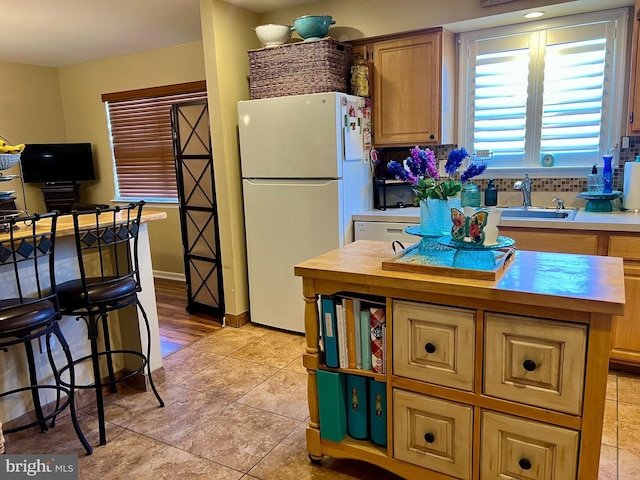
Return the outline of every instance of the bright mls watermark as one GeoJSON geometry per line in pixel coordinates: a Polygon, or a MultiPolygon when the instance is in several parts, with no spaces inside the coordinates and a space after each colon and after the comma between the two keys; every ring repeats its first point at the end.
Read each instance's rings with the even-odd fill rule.
{"type": "Polygon", "coordinates": [[[29,479],[68,480],[78,480],[78,455],[27,455],[9,454],[7,455],[0,455],[0,478],[8,480],[29,479]]]}

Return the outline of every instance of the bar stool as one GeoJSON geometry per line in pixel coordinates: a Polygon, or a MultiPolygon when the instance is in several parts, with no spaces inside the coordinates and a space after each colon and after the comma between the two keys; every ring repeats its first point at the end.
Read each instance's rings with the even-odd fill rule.
{"type": "Polygon", "coordinates": [[[0,278],[7,293],[0,301],[0,350],[8,353],[11,346],[23,344],[26,352],[29,380],[29,385],[9,390],[0,394],[0,399],[20,395],[24,392],[30,392],[37,420],[27,424],[4,430],[4,434],[20,431],[39,425],[42,432],[49,430],[46,421],[51,420],[51,427],[55,426],[56,416],[68,407],[75,432],[88,454],[93,452],[81,430],[76,415],[74,388],[75,374],[70,348],[61,331],[58,322],[61,317],[55,289],[54,259],[55,235],[58,212],[52,212],[41,216],[37,214],[19,219],[13,218],[0,220],[0,230],[6,238],[0,242],[0,278]],[[40,341],[44,336],[47,355],[55,383],[51,384],[39,379],[36,370],[36,361],[32,340],[40,341]],[[64,385],[60,377],[51,346],[51,335],[56,338],[63,351],[66,362],[65,368],[69,371],[70,385],[64,385]],[[40,393],[53,390],[56,395],[55,407],[51,413],[44,415],[40,393]],[[66,398],[60,401],[63,394],[66,398]]]}
{"type": "Polygon", "coordinates": [[[142,209],[145,202],[141,201],[121,207],[72,212],[75,240],[80,277],[57,286],[62,315],[72,315],[86,322],[91,353],[74,361],[75,365],[89,360],[92,366],[94,381],[92,385],[74,385],[79,389],[93,389],[95,393],[99,425],[100,445],[106,445],[103,387],[109,387],[112,394],[117,392],[116,385],[146,371],[150,386],[161,407],[164,403],[154,385],[149,361],[151,354],[151,334],[147,315],[136,294],[141,291],[138,256],[138,237],[142,209]],[[134,304],[142,315],[146,327],[147,343],[146,354],[138,351],[125,349],[112,349],[108,321],[108,313],[134,304]],[[112,357],[117,354],[139,357],[140,365],[132,371],[116,376],[112,357]],[[107,376],[103,377],[101,373],[101,358],[106,360],[107,376]],[[99,324],[103,333],[103,349],[99,345],[99,324]]]}

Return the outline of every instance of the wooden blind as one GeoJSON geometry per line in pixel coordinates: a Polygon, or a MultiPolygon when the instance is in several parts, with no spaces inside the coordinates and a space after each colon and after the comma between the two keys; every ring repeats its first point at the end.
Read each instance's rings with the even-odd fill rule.
{"type": "Polygon", "coordinates": [[[122,199],[143,199],[151,201],[174,201],[178,199],[170,114],[172,104],[206,99],[206,82],[191,82],[191,83],[105,94],[101,97],[107,104],[113,154],[115,161],[117,198],[122,199]]]}

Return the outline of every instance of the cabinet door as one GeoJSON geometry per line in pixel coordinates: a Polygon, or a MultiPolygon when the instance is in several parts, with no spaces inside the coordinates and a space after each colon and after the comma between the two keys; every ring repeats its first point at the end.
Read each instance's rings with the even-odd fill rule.
{"type": "Polygon", "coordinates": [[[637,71],[640,66],[640,20],[638,16],[640,13],[640,0],[636,0],[635,5],[635,16],[633,33],[632,56],[631,75],[630,79],[629,98],[629,113],[627,135],[640,135],[640,73],[637,71]]]}
{"type": "Polygon", "coordinates": [[[374,129],[373,133],[376,146],[393,145],[442,144],[442,140],[440,124],[442,112],[442,30],[413,36],[377,42],[373,43],[374,71],[373,113],[374,129]]]}
{"type": "Polygon", "coordinates": [[[591,255],[597,255],[598,251],[598,234],[592,234],[557,232],[532,231],[531,229],[512,229],[500,226],[500,234],[512,238],[516,241],[516,247],[521,250],[527,250],[549,252],[578,254],[591,255]]]}

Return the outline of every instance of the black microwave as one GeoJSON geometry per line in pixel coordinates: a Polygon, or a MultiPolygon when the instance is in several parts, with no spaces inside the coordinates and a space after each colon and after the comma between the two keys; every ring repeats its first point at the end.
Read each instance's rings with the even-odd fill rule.
{"type": "Polygon", "coordinates": [[[402,208],[412,206],[415,198],[415,193],[409,184],[399,180],[392,180],[381,177],[377,177],[373,179],[374,185],[373,191],[374,195],[374,208],[384,210],[387,208],[402,208]]]}

